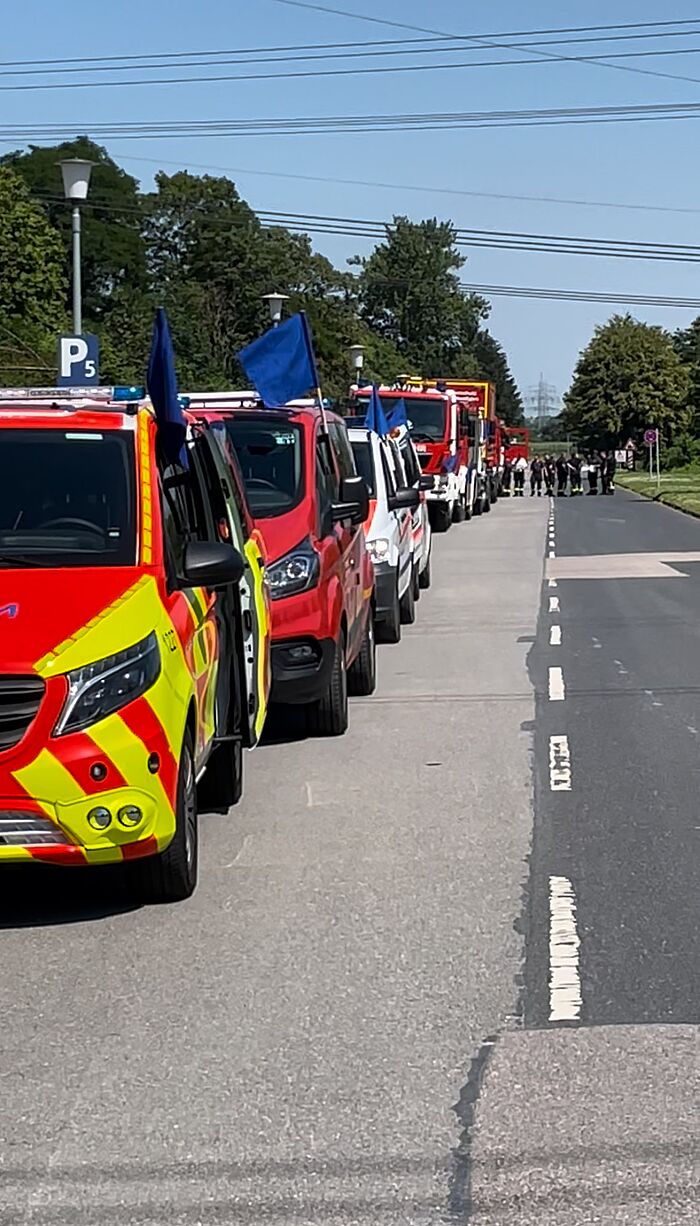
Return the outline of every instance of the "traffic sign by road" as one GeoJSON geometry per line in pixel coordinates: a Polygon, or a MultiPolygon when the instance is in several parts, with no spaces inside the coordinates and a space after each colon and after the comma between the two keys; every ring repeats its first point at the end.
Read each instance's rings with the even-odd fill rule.
{"type": "Polygon", "coordinates": [[[646,429],[644,436],[644,441],[646,445],[651,446],[655,445],[657,438],[658,431],[655,429],[646,429]]]}
{"type": "Polygon", "coordinates": [[[58,340],[58,386],[65,387],[81,386],[82,387],[99,385],[99,338],[91,333],[80,336],[60,336],[58,340]]]}

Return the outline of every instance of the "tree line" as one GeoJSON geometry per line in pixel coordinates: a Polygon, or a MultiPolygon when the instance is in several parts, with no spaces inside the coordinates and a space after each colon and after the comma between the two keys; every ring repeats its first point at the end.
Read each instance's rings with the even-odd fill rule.
{"type": "Polygon", "coordinates": [[[597,328],[588,346],[580,355],[571,387],[565,397],[559,437],[569,432],[583,447],[610,449],[631,442],[643,448],[643,433],[648,428],[659,428],[667,466],[672,467],[700,460],[700,316],[686,328],[672,333],[625,315],[614,315],[605,325],[597,328]]]}
{"type": "Polygon", "coordinates": [[[460,288],[459,271],[466,259],[457,248],[453,223],[431,219],[416,223],[398,215],[369,256],[352,258],[344,271],[313,249],[309,236],[262,224],[229,177],[158,172],[154,191],[147,192],[99,146],[84,137],[63,144],[14,152],[0,158],[0,383],[50,383],[54,377],[56,334],[69,329],[70,211],[63,198],[58,160],[70,156],[95,161],[88,200],[83,209],[83,327],[101,337],[101,378],[106,384],[143,382],[155,306],[167,307],[182,386],[214,391],[242,383],[235,353],[270,325],[263,293],[287,293],[290,311],[305,310],[311,321],[325,394],[334,397],[346,395],[350,376],[347,353],[350,344],[365,345],[365,376],[391,380],[404,373],[494,381],[501,415],[514,424],[522,421],[522,402],[502,347],[488,330],[489,302],[460,288]]]}

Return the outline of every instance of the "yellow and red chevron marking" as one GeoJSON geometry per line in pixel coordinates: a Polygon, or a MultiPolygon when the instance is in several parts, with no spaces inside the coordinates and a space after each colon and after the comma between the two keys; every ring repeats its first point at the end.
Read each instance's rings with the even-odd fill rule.
{"type": "Polygon", "coordinates": [[[141,516],[140,531],[141,561],[145,567],[153,564],[153,480],[151,460],[150,415],[141,410],[138,421],[138,444],[139,460],[138,469],[140,476],[140,512],[141,516]]]}

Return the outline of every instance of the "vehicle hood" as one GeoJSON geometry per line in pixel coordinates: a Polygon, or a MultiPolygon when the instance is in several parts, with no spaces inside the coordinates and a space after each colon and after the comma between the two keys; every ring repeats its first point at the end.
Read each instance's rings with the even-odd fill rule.
{"type": "Polygon", "coordinates": [[[0,571],[0,672],[36,672],[47,678],[93,662],[140,641],[155,627],[162,612],[156,579],[152,573],[135,567],[119,568],[10,569],[2,567],[0,571]]]}
{"type": "Polygon", "coordinates": [[[279,516],[255,519],[255,526],[263,539],[268,566],[272,564],[298,545],[309,536],[315,539],[316,533],[315,514],[303,504],[288,513],[279,516]]]}

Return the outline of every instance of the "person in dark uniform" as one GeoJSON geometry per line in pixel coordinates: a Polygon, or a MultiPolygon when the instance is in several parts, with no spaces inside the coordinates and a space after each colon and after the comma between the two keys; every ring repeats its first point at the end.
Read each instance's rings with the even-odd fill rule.
{"type": "Polygon", "coordinates": [[[609,458],[606,452],[602,451],[600,455],[601,495],[607,495],[609,492],[609,458]]]}
{"type": "Polygon", "coordinates": [[[589,487],[588,492],[589,496],[595,496],[598,492],[598,479],[599,473],[598,460],[595,454],[590,454],[588,461],[588,479],[589,487]]]}
{"type": "Polygon", "coordinates": [[[544,462],[544,474],[545,492],[547,496],[553,496],[556,479],[556,465],[551,455],[546,455],[544,462]]]}
{"type": "Polygon", "coordinates": [[[569,466],[564,456],[560,455],[557,460],[556,464],[557,478],[557,493],[559,497],[563,497],[567,496],[567,490],[569,478],[569,466]]]}
{"type": "Polygon", "coordinates": [[[612,495],[614,492],[614,485],[617,463],[616,457],[614,451],[609,453],[608,458],[608,465],[607,469],[608,481],[608,493],[612,495]]]}
{"type": "Polygon", "coordinates": [[[510,460],[505,460],[501,484],[501,496],[510,497],[511,493],[512,467],[510,460]]]}
{"type": "Polygon", "coordinates": [[[543,462],[538,456],[531,461],[530,470],[530,494],[532,498],[536,492],[539,497],[542,493],[543,462]]]}

